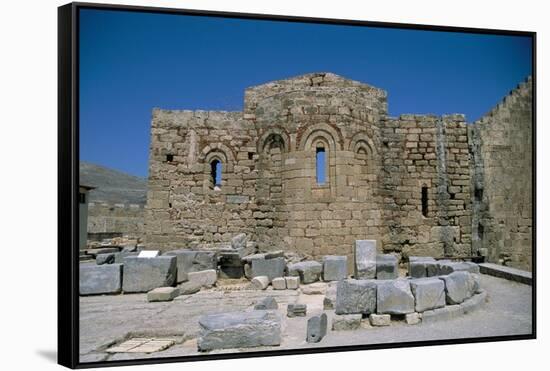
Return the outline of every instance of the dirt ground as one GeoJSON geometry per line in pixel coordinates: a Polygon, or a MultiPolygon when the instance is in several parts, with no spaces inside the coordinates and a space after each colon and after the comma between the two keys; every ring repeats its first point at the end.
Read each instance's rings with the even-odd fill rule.
{"type": "Polygon", "coordinates": [[[277,291],[270,288],[265,291],[241,290],[242,284],[227,285],[190,295],[180,296],[171,302],[148,303],[145,294],[136,294],[105,296],[89,296],[80,298],[80,362],[168,357],[204,354],[197,351],[198,318],[204,314],[244,310],[253,310],[254,303],[267,296],[272,296],[277,300],[282,319],[283,340],[280,346],[212,351],[208,354],[219,353],[248,352],[252,351],[385,343],[530,334],[532,330],[531,311],[532,287],[518,283],[481,274],[481,284],[488,294],[488,301],[479,310],[454,319],[432,324],[409,325],[401,321],[393,321],[390,327],[371,327],[366,321],[362,328],[354,331],[330,331],[330,325],[334,310],[325,311],[329,317],[329,331],[320,343],[312,344],[305,342],[307,320],[310,316],[323,313],[323,295],[306,295],[298,291],[289,290],[277,291]],[[153,336],[174,336],[179,342],[166,350],[155,353],[123,353],[109,354],[104,351],[110,345],[125,338],[130,334],[153,336]],[[307,304],[307,317],[286,318],[286,304],[299,301],[307,304]]]}

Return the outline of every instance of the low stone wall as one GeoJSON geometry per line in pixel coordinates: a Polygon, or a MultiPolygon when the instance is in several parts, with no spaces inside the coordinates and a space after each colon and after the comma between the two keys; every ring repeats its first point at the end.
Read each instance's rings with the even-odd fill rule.
{"type": "Polygon", "coordinates": [[[88,203],[88,229],[89,239],[93,239],[95,235],[129,235],[142,238],[144,229],[144,215],[145,211],[143,205],[133,204],[126,204],[88,203]]]}

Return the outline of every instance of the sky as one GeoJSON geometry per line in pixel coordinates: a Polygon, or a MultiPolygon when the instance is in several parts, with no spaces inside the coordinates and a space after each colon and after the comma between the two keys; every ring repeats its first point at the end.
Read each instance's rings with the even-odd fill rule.
{"type": "Polygon", "coordinates": [[[406,113],[433,114],[464,113],[468,122],[473,122],[485,114],[531,73],[531,39],[527,37],[316,24],[117,11],[80,9],[80,159],[142,177],[147,177],[152,108],[242,111],[244,88],[271,81],[314,72],[330,72],[384,89],[388,92],[388,109],[391,117],[406,113]]]}

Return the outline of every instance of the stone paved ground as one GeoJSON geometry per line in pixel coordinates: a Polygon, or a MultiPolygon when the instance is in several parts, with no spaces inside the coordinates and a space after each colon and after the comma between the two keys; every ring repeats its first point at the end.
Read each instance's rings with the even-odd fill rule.
{"type": "MultiPolygon", "coordinates": [[[[209,353],[282,349],[399,342],[525,334],[531,333],[531,286],[482,274],[482,287],[488,291],[488,302],[477,311],[452,320],[438,323],[409,326],[402,322],[393,321],[390,327],[373,328],[369,326],[353,331],[329,332],[320,343],[310,344],[305,342],[307,318],[322,312],[323,295],[303,295],[296,291],[228,291],[210,290],[187,296],[180,296],[172,302],[147,303],[146,294],[80,297],[80,345],[82,362],[139,358],[183,356],[197,354],[196,337],[198,330],[198,316],[207,313],[219,313],[238,310],[251,310],[255,302],[268,295],[276,298],[283,317],[283,341],[280,347],[266,347],[242,350],[224,350],[209,353]],[[103,350],[115,340],[120,340],[132,332],[136,334],[167,336],[180,335],[181,342],[166,350],[154,354],[133,353],[107,354],[103,350]],[[298,301],[308,304],[308,317],[286,318],[286,304],[298,301]]],[[[327,311],[330,325],[333,311],[327,311]]]]}

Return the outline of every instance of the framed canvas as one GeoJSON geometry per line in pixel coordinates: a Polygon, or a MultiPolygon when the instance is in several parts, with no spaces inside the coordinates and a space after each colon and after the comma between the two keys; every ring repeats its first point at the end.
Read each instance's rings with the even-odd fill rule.
{"type": "Polygon", "coordinates": [[[535,140],[536,136],[536,33],[527,31],[482,29],[82,3],[71,3],[59,8],[59,148],[58,363],[73,368],[203,360],[526,339],[536,338],[535,140]]]}

